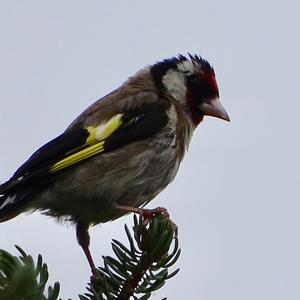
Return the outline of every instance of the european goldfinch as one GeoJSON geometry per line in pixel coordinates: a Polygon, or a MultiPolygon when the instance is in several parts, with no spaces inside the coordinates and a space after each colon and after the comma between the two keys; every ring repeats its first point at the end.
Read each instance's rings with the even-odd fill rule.
{"type": "Polygon", "coordinates": [[[84,251],[94,274],[95,268],[89,249],[88,226],[113,220],[129,212],[142,212],[141,208],[163,190],[174,178],[192,137],[194,131],[205,115],[212,116],[229,121],[228,115],[219,101],[219,92],[213,68],[206,60],[197,55],[179,56],[156,63],[139,71],[121,86],[109,94],[94,103],[75,119],[63,133],[36,151],[13,175],[9,180],[0,186],[0,222],[6,221],[23,212],[39,210],[45,214],[56,218],[70,221],[76,225],[77,239],[84,251]]]}

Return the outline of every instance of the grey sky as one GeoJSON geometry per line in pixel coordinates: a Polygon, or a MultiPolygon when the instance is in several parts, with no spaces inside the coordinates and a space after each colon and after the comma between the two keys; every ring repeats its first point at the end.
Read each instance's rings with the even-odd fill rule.
{"type": "MultiPolygon", "coordinates": [[[[222,103],[233,121],[229,124],[216,119],[207,118],[197,130],[175,182],[148,207],[163,206],[168,208],[174,221],[178,224],[182,251],[180,262],[181,272],[152,298],[221,300],[300,299],[300,266],[299,169],[299,118],[300,102],[298,92],[300,63],[299,22],[299,4],[295,1],[106,1],[20,1],[12,0],[0,2],[0,138],[1,142],[0,181],[6,180],[21,163],[38,147],[57,135],[87,106],[119,85],[128,77],[144,66],[160,59],[187,52],[200,54],[214,65],[219,85],[222,103]]],[[[58,279],[62,285],[62,297],[76,299],[78,293],[83,292],[89,276],[89,269],[81,250],[77,245],[73,228],[57,225],[54,221],[36,213],[29,216],[22,216],[0,225],[0,248],[15,252],[14,243],[35,256],[40,252],[49,265],[52,282],[58,279]]],[[[102,254],[110,254],[110,238],[123,239],[123,223],[131,224],[132,216],[93,228],[91,248],[97,262],[102,254]]]]}

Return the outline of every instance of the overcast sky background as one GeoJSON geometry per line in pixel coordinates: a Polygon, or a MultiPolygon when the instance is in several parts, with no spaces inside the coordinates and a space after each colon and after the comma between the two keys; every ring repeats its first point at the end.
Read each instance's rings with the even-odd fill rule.
{"type": "MultiPolygon", "coordinates": [[[[182,253],[179,264],[181,272],[154,295],[153,299],[161,299],[166,296],[172,299],[239,300],[300,299],[300,276],[299,129],[300,100],[299,95],[300,44],[299,39],[300,22],[299,18],[300,4],[296,1],[158,1],[79,1],[75,0],[21,1],[0,1],[0,139],[1,143],[0,182],[8,179],[17,167],[22,163],[40,146],[61,133],[74,118],[91,103],[117,87],[128,77],[147,64],[182,53],[197,53],[208,59],[214,66],[220,90],[221,100],[232,120],[231,124],[208,117],[195,133],[190,148],[175,180],[149,207],[164,206],[168,208],[172,218],[178,225],[182,253]]],[[[53,220],[36,213],[29,216],[24,215],[0,225],[0,247],[17,254],[13,245],[17,244],[35,257],[41,252],[50,269],[50,282],[61,281],[61,298],[78,299],[78,293],[83,293],[90,275],[87,262],[76,242],[74,229],[57,225],[53,220]]],[[[93,228],[91,249],[98,264],[102,255],[111,254],[110,245],[111,237],[124,241],[123,223],[132,224],[132,216],[93,228]]]]}

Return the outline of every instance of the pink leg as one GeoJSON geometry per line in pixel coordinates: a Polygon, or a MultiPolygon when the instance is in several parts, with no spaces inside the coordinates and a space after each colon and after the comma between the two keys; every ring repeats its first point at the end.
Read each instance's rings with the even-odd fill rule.
{"type": "Polygon", "coordinates": [[[94,262],[89,249],[90,239],[90,237],[88,231],[89,225],[85,223],[80,223],[79,221],[76,226],[76,231],[77,239],[79,244],[82,248],[84,252],[90,266],[93,276],[96,277],[98,276],[96,267],[95,266],[94,262]]]}

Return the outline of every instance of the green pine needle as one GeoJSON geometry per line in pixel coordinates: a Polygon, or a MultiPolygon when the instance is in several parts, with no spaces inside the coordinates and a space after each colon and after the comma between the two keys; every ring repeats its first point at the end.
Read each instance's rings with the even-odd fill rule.
{"type": "Polygon", "coordinates": [[[49,286],[47,296],[44,295],[46,285],[49,275],[47,265],[42,260],[42,258],[39,254],[36,266],[33,259],[33,258],[25,253],[20,247],[16,246],[21,255],[19,257],[13,256],[5,250],[0,250],[0,300],[57,300],[60,288],[59,283],[56,282],[53,287],[49,286]]]}
{"type": "MultiPolygon", "coordinates": [[[[180,255],[180,251],[174,223],[160,214],[150,220],[146,220],[141,217],[134,215],[132,233],[125,224],[125,231],[129,246],[126,246],[116,240],[112,239],[112,249],[115,257],[105,256],[103,258],[104,266],[98,269],[99,278],[94,278],[91,284],[88,285],[87,292],[83,295],[79,295],[79,300],[146,300],[150,298],[153,292],[159,289],[165,284],[167,280],[174,276],[178,273],[179,269],[176,269],[170,272],[169,268],[173,267],[180,255]]],[[[47,265],[43,261],[39,254],[36,264],[32,257],[24,252],[20,247],[16,246],[20,254],[17,258],[4,250],[0,250],[0,300],[58,300],[60,287],[58,282],[46,289],[47,283],[49,276],[47,265]]]]}
{"type": "Polygon", "coordinates": [[[178,243],[178,239],[175,233],[174,223],[160,214],[158,214],[148,222],[141,217],[137,218],[134,214],[134,218],[133,235],[125,224],[125,230],[129,244],[129,248],[118,241],[112,239],[112,248],[116,257],[113,258],[109,256],[103,257],[104,263],[104,267],[99,268],[99,279],[88,287],[89,292],[79,298],[82,300],[109,300],[113,299],[118,300],[125,300],[130,299],[145,300],[150,298],[152,293],[162,287],[168,279],[178,274],[179,268],[169,273],[169,268],[173,266],[179,258],[180,252],[178,243]],[[170,252],[171,246],[173,248],[170,252]]]}

